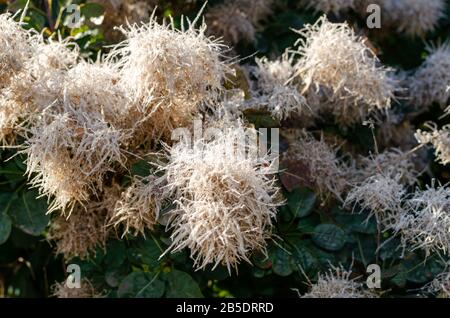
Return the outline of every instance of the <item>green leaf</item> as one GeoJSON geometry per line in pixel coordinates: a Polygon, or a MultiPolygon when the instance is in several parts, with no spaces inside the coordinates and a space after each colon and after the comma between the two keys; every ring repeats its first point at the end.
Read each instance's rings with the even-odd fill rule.
{"type": "Polygon", "coordinates": [[[121,241],[120,241],[114,240],[116,241],[111,241],[108,243],[105,258],[105,262],[110,269],[116,268],[120,267],[125,260],[126,258],[126,249],[125,244],[121,241]]]}
{"type": "Polygon", "coordinates": [[[163,281],[158,278],[158,274],[151,273],[137,272],[133,272],[123,279],[118,289],[118,297],[127,298],[157,298],[161,297],[164,293],[165,289],[165,285],[163,281]]]}
{"type": "Polygon", "coordinates": [[[284,250],[278,246],[273,245],[269,250],[269,257],[272,262],[272,269],[274,273],[280,276],[288,276],[292,274],[294,270],[292,268],[291,256],[289,255],[287,251],[284,250]]]}
{"type": "Polygon", "coordinates": [[[152,238],[146,239],[140,239],[134,242],[132,246],[128,251],[128,256],[131,261],[138,264],[144,264],[150,266],[151,268],[155,268],[159,266],[160,262],[159,258],[161,254],[161,248],[156,244],[152,238]]]}
{"type": "Polygon", "coordinates": [[[291,259],[292,259],[293,266],[295,266],[298,270],[299,266],[303,271],[307,272],[313,269],[318,266],[318,262],[317,260],[311,253],[306,246],[304,246],[301,240],[296,240],[296,242],[291,242],[293,246],[292,255],[291,259]]]}
{"type": "Polygon", "coordinates": [[[99,17],[104,14],[104,8],[100,4],[92,3],[88,3],[80,5],[80,11],[81,15],[82,15],[88,19],[92,18],[99,17]]]}
{"type": "Polygon", "coordinates": [[[330,224],[319,224],[314,230],[312,237],[314,243],[318,246],[326,250],[331,251],[337,251],[344,247],[346,240],[346,235],[344,231],[336,225],[330,224]]]}
{"type": "Polygon", "coordinates": [[[10,215],[13,221],[13,224],[26,233],[35,236],[40,235],[44,231],[50,220],[50,216],[46,214],[47,210],[47,205],[45,200],[36,198],[38,194],[34,191],[28,191],[19,195],[19,198],[11,203],[10,211],[10,215]]]}
{"type": "Polygon", "coordinates": [[[167,298],[204,298],[198,285],[190,275],[184,272],[176,270],[172,270],[172,271],[164,275],[167,281],[168,285],[166,295],[167,298]]]}
{"type": "Polygon", "coordinates": [[[2,211],[0,211],[0,245],[6,242],[10,235],[12,226],[12,222],[10,218],[7,214],[2,211]]]}
{"type": "Polygon", "coordinates": [[[149,164],[147,160],[141,160],[136,163],[132,165],[131,170],[131,174],[134,176],[138,176],[145,177],[149,175],[151,171],[152,166],[149,164]]]}
{"type": "Polygon", "coordinates": [[[16,195],[13,193],[3,193],[1,194],[0,195],[0,245],[6,242],[10,235],[12,227],[12,221],[8,213],[9,210],[12,202],[16,199],[16,195]]]}
{"type": "Polygon", "coordinates": [[[308,188],[302,187],[294,190],[287,195],[287,204],[294,216],[302,218],[308,216],[312,211],[314,207],[316,200],[316,196],[314,192],[308,188]]]}

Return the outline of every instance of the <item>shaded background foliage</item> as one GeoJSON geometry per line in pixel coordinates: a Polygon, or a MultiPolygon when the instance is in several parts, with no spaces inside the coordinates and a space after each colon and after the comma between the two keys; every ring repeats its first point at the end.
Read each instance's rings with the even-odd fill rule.
{"type": "MultiPolygon", "coordinates": [[[[367,214],[353,215],[341,210],[338,202],[322,203],[307,185],[292,180],[289,174],[280,173],[280,180],[286,187],[284,193],[288,204],[279,209],[275,232],[279,239],[269,244],[268,258],[258,254],[252,257],[254,266],[243,264],[239,267],[239,275],[229,275],[226,269],[221,267],[214,270],[194,271],[187,250],[158,258],[170,243],[162,225],[144,238],[127,237],[122,240],[110,240],[104,250],[100,249],[90,261],[75,259],[70,262],[80,265],[84,276],[89,277],[96,288],[108,297],[241,297],[254,296],[297,297],[296,289],[303,293],[308,287],[306,276],[313,282],[318,272],[328,269],[331,264],[353,265],[355,276],[366,275],[366,266],[375,262],[381,265],[383,290],[391,290],[392,295],[415,295],[415,289],[428,282],[444,269],[440,259],[431,257],[425,262],[421,252],[411,253],[402,258],[395,238],[376,252],[379,243],[390,237],[381,236],[373,219],[366,223],[367,214]]],[[[28,189],[23,157],[10,150],[0,150],[0,296],[17,297],[46,297],[51,295],[50,286],[66,277],[66,265],[62,257],[54,254],[51,244],[45,240],[46,229],[50,216],[46,215],[47,201],[37,197],[36,191],[28,189]]],[[[94,59],[107,43],[99,25],[93,22],[105,12],[100,5],[82,1],[58,0],[31,1],[26,20],[29,26],[48,36],[58,33],[63,37],[71,36],[80,47],[84,56],[94,59]],[[78,28],[72,29],[67,26],[68,14],[64,8],[71,3],[80,5],[83,24],[78,28]]],[[[314,22],[319,16],[311,11],[299,9],[296,1],[282,0],[273,14],[257,34],[255,44],[238,44],[236,50],[242,58],[251,55],[277,57],[297,40],[297,35],[290,29],[299,29],[306,23],[314,22]]],[[[406,70],[419,66],[426,56],[425,40],[399,35],[383,34],[375,29],[369,36],[374,46],[381,52],[380,59],[387,65],[406,70]]],[[[327,133],[344,138],[353,146],[368,154],[374,147],[371,129],[363,125],[345,129],[333,126],[321,127],[327,133]]],[[[179,23],[180,12],[194,18],[202,3],[184,5],[184,1],[162,1],[156,13],[163,18],[173,14],[179,23]]],[[[450,11],[436,32],[428,35],[426,42],[438,43],[450,38],[450,11]]],[[[276,127],[281,124],[262,113],[249,113],[247,119],[257,126],[276,127]]],[[[437,107],[415,119],[416,128],[428,120],[443,123],[437,107]]],[[[24,7],[27,0],[4,1],[0,2],[0,12],[15,11],[24,7]]],[[[432,163],[431,172],[444,183],[450,181],[449,168],[432,163]]],[[[331,17],[331,21],[348,20],[356,25],[365,23],[359,16],[331,17]]],[[[138,175],[146,169],[144,162],[135,165],[130,174],[138,175]]],[[[301,173],[302,166],[285,167],[290,172],[301,173]]],[[[395,106],[401,115],[406,111],[401,103],[395,106]]],[[[424,176],[420,181],[429,184],[430,177],[424,176]]],[[[222,2],[211,0],[209,6],[222,2]]],[[[123,176],[125,184],[130,176],[123,176]]],[[[287,126],[296,124],[287,122],[287,126]]]]}

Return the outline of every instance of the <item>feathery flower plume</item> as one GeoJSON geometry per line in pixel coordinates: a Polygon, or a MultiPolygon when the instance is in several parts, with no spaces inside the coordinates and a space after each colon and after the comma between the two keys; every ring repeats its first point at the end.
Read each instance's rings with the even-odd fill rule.
{"type": "Polygon", "coordinates": [[[109,57],[113,59],[118,55],[123,57],[118,64],[121,68],[122,85],[128,90],[142,118],[148,119],[147,124],[146,135],[169,135],[174,127],[183,127],[191,123],[201,104],[216,100],[219,94],[223,89],[223,82],[227,74],[231,72],[228,62],[224,60],[223,55],[225,46],[219,42],[208,38],[205,34],[206,27],[204,23],[195,28],[199,16],[193,21],[188,21],[188,27],[177,30],[173,24],[158,24],[155,17],[151,17],[150,23],[141,25],[130,25],[121,28],[127,39],[116,47],[109,57]]]}
{"type": "Polygon", "coordinates": [[[281,58],[274,61],[270,61],[266,58],[256,59],[257,66],[252,68],[251,73],[257,78],[257,89],[255,99],[252,103],[255,103],[268,109],[274,117],[282,120],[287,118],[293,113],[306,118],[310,120],[312,116],[312,112],[306,104],[306,99],[300,94],[298,85],[294,84],[292,78],[295,72],[293,64],[293,56],[289,56],[286,52],[281,58]]]}
{"type": "Polygon", "coordinates": [[[349,166],[337,155],[337,149],[334,149],[323,140],[317,140],[311,135],[303,131],[290,140],[289,150],[285,155],[286,158],[291,159],[300,160],[308,167],[310,176],[315,185],[317,192],[323,195],[326,193],[331,193],[339,199],[342,199],[342,195],[347,189],[349,184],[346,180],[351,170],[349,166]]]}
{"type": "Polygon", "coordinates": [[[330,23],[324,15],[313,25],[308,25],[303,29],[297,32],[305,39],[298,39],[299,46],[298,51],[301,57],[298,63],[296,76],[300,77],[306,87],[302,90],[310,95],[324,95],[328,102],[318,101],[323,114],[330,113],[334,114],[338,122],[345,125],[360,122],[367,117],[369,113],[375,110],[382,111],[389,109],[396,89],[396,82],[389,74],[390,69],[380,66],[380,62],[373,51],[364,43],[364,39],[356,35],[354,31],[345,23],[330,23]]]}
{"type": "Polygon", "coordinates": [[[363,284],[350,277],[352,273],[351,270],[347,271],[342,266],[338,267],[331,266],[333,267],[328,272],[319,274],[317,283],[311,286],[310,291],[300,298],[374,298],[377,296],[368,290],[364,289],[363,284]]]}
{"type": "Polygon", "coordinates": [[[24,30],[19,23],[14,21],[13,17],[8,13],[0,14],[0,28],[2,31],[0,35],[0,90],[9,84],[10,79],[13,75],[21,70],[25,61],[31,58],[31,53],[32,51],[29,42],[31,36],[31,31],[24,30]]]}
{"type": "Polygon", "coordinates": [[[390,226],[393,217],[402,211],[402,201],[405,195],[406,191],[402,185],[395,179],[380,173],[379,172],[354,186],[348,193],[343,206],[348,206],[353,205],[353,211],[358,204],[363,209],[367,209],[369,212],[369,218],[375,216],[377,223],[381,224],[387,228],[390,226]]]}
{"type": "Polygon", "coordinates": [[[407,209],[410,213],[397,220],[398,223],[395,228],[401,235],[403,247],[412,251],[419,249],[424,250],[427,256],[434,253],[447,255],[450,249],[450,189],[444,186],[437,187],[427,185],[427,189],[423,191],[417,190],[407,202],[407,209]]]}
{"type": "Polygon", "coordinates": [[[52,296],[59,298],[98,298],[103,296],[97,292],[90,281],[86,278],[83,278],[80,283],[80,288],[69,288],[65,282],[60,283],[56,282],[52,287],[52,296]]]}
{"type": "Polygon", "coordinates": [[[357,170],[355,179],[363,180],[369,177],[377,174],[381,174],[391,179],[394,179],[403,184],[412,185],[416,183],[418,174],[415,170],[413,162],[410,159],[408,154],[396,148],[386,149],[384,152],[378,154],[360,158],[359,163],[359,169],[357,170]]]}
{"type": "Polygon", "coordinates": [[[50,211],[71,207],[76,202],[85,202],[91,194],[101,193],[104,175],[119,165],[124,166],[126,159],[123,153],[123,145],[127,142],[129,133],[120,128],[116,128],[115,122],[123,118],[120,110],[125,102],[121,89],[117,87],[117,75],[105,65],[101,66],[96,64],[80,63],[68,72],[67,80],[64,84],[63,94],[44,112],[37,123],[30,128],[25,143],[26,147],[24,151],[27,155],[27,172],[30,177],[34,174],[31,184],[39,188],[41,193],[50,197],[54,197],[50,211]],[[99,80],[103,85],[98,85],[99,80]]]}
{"type": "Polygon", "coordinates": [[[145,229],[153,230],[159,216],[159,212],[161,207],[162,187],[159,183],[160,181],[156,177],[151,176],[144,178],[135,178],[131,184],[122,194],[120,200],[117,201],[113,212],[110,218],[109,224],[115,226],[123,225],[124,229],[123,236],[132,231],[134,235],[140,234],[145,235],[145,229]]]}
{"type": "Polygon", "coordinates": [[[428,126],[432,131],[430,132],[426,132],[418,129],[415,135],[420,144],[424,144],[431,143],[435,149],[435,154],[439,162],[444,165],[450,163],[450,125],[444,126],[441,130],[437,129],[436,125],[429,123],[428,126]]]}
{"type": "Polygon", "coordinates": [[[351,9],[355,9],[358,0],[301,0],[301,5],[311,9],[314,9],[317,14],[317,12],[332,13],[336,15],[339,15],[339,13],[347,11],[351,9]]]}
{"type": "Polygon", "coordinates": [[[370,4],[378,4],[381,8],[383,25],[395,28],[400,33],[405,33],[411,36],[422,36],[429,32],[434,31],[438,25],[440,19],[445,16],[445,9],[446,5],[444,0],[364,0],[363,3],[365,4],[364,9],[370,4]]]}
{"type": "Polygon", "coordinates": [[[170,212],[169,228],[173,229],[171,237],[172,243],[166,252],[175,252],[187,247],[191,250],[191,256],[197,269],[203,269],[210,263],[215,267],[221,264],[226,265],[229,271],[234,268],[243,260],[250,263],[249,256],[252,252],[259,251],[265,252],[266,239],[270,238],[273,219],[276,213],[276,207],[280,205],[278,189],[270,170],[271,162],[267,156],[256,158],[257,146],[245,140],[246,133],[258,133],[252,129],[244,130],[243,126],[224,127],[212,142],[201,139],[194,141],[193,147],[182,141],[170,149],[170,161],[164,169],[168,185],[167,190],[175,195],[177,208],[170,212]]]}
{"type": "Polygon", "coordinates": [[[62,94],[63,84],[67,79],[67,70],[76,64],[79,56],[77,45],[70,44],[68,40],[45,40],[40,36],[34,36],[29,42],[31,52],[31,56],[28,60],[24,61],[22,69],[11,78],[9,86],[3,89],[0,95],[0,124],[1,130],[0,137],[3,141],[14,136],[14,134],[19,134],[23,133],[22,124],[26,123],[45,108],[53,103],[62,94]]]}
{"type": "Polygon", "coordinates": [[[427,48],[429,55],[424,62],[407,81],[411,104],[420,109],[431,106],[432,103],[437,103],[443,108],[447,106],[450,98],[450,92],[448,89],[448,84],[450,81],[450,44],[447,43],[436,48],[429,47],[427,48]]]}
{"type": "Polygon", "coordinates": [[[206,18],[209,29],[209,33],[223,38],[225,42],[236,46],[240,41],[251,43],[255,41],[255,35],[258,28],[259,30],[261,21],[266,19],[272,12],[271,6],[274,0],[232,0],[212,7],[206,14],[206,18]]]}

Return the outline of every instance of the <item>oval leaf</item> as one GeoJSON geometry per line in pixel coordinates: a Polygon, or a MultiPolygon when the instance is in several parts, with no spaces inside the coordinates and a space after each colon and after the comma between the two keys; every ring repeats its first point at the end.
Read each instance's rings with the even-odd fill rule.
{"type": "Polygon", "coordinates": [[[184,272],[176,270],[173,270],[165,275],[168,285],[166,296],[168,298],[202,298],[203,296],[198,285],[190,275],[184,272]]]}
{"type": "Polygon", "coordinates": [[[316,200],[316,196],[314,192],[307,188],[303,187],[304,188],[298,188],[292,191],[287,197],[287,204],[289,208],[295,217],[299,217],[299,218],[308,216],[312,211],[314,207],[316,200]]]}
{"type": "Polygon", "coordinates": [[[336,225],[330,224],[319,224],[314,230],[312,237],[314,243],[318,246],[326,250],[331,251],[337,251],[344,247],[346,240],[346,235],[344,231],[336,225]]]}
{"type": "Polygon", "coordinates": [[[157,298],[161,297],[164,293],[165,287],[164,283],[154,274],[141,272],[134,272],[125,277],[121,283],[118,289],[118,296],[126,298],[157,298]]]}
{"type": "Polygon", "coordinates": [[[35,236],[40,235],[44,231],[50,220],[50,216],[46,214],[47,210],[47,205],[44,199],[36,199],[37,195],[36,191],[28,191],[19,195],[19,198],[11,203],[10,211],[10,215],[13,221],[13,224],[26,233],[35,236]]]}

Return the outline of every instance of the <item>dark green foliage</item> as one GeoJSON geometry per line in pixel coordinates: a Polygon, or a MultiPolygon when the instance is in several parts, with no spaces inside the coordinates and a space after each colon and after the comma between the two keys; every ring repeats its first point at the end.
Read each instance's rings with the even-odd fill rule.
{"type": "MultiPolygon", "coordinates": [[[[73,259],[69,263],[80,265],[83,277],[88,277],[99,292],[108,297],[257,297],[261,296],[282,297],[298,297],[293,288],[306,291],[309,280],[314,281],[318,273],[325,271],[332,265],[343,265],[348,269],[352,264],[357,276],[365,277],[367,265],[375,263],[381,265],[383,290],[392,290],[392,296],[406,296],[414,294],[414,290],[428,282],[443,270],[443,261],[436,257],[425,258],[421,252],[403,254],[397,238],[381,234],[374,219],[368,219],[367,213],[354,214],[341,210],[341,203],[336,201],[322,205],[317,195],[309,188],[299,187],[289,191],[284,189],[286,205],[280,208],[275,225],[274,236],[267,249],[267,255],[257,254],[251,256],[252,265],[242,263],[237,274],[221,266],[198,271],[192,271],[193,262],[187,249],[178,253],[161,256],[168,246],[169,240],[163,226],[158,226],[153,233],[146,233],[145,238],[126,237],[122,240],[112,239],[89,260],[73,259]]],[[[45,239],[46,229],[50,219],[45,198],[38,198],[37,190],[28,190],[23,156],[16,156],[12,160],[13,150],[0,150],[0,285],[5,287],[5,297],[50,297],[50,286],[66,277],[65,262],[52,251],[52,246],[45,239]]],[[[99,26],[87,22],[73,30],[66,25],[69,18],[65,8],[68,1],[32,1],[25,20],[29,26],[48,36],[59,34],[64,37],[72,36],[84,55],[94,59],[107,43],[99,26]]],[[[243,57],[251,55],[277,57],[288,47],[292,46],[298,37],[291,29],[300,29],[306,23],[314,22],[318,16],[309,11],[299,9],[296,1],[280,0],[274,14],[258,33],[254,44],[238,46],[237,51],[243,57]]],[[[419,66],[426,56],[424,41],[401,36],[375,37],[371,41],[382,51],[381,60],[387,65],[409,70],[419,66]]],[[[343,138],[362,153],[374,152],[372,131],[366,126],[344,128],[323,125],[320,129],[343,138]]],[[[257,127],[280,127],[281,123],[264,112],[247,111],[246,119],[257,127]]],[[[100,5],[79,1],[71,1],[81,5],[81,14],[85,22],[103,15],[103,9],[100,5]]],[[[438,30],[427,39],[433,42],[444,41],[450,37],[450,18],[446,19],[438,30]]],[[[164,1],[158,12],[165,16],[174,13],[183,1],[164,1]]],[[[131,175],[146,176],[151,168],[142,161],[132,166],[131,175]]],[[[446,182],[450,180],[448,169],[433,163],[432,172],[446,182]]],[[[0,3],[0,11],[22,9],[27,0],[18,0],[9,5],[0,3]]],[[[428,120],[439,121],[440,111],[431,111],[416,120],[419,124],[428,120]]],[[[201,3],[187,13],[187,16],[194,17],[201,3]]],[[[362,24],[358,17],[348,17],[353,22],[362,24]]],[[[121,184],[128,184],[130,176],[124,176],[121,184]]],[[[404,105],[398,104],[399,113],[404,113],[404,105]]],[[[209,6],[221,2],[211,0],[209,6]]],[[[174,20],[179,24],[180,19],[177,15],[174,20]]],[[[421,181],[428,182],[425,176],[421,181]]]]}

